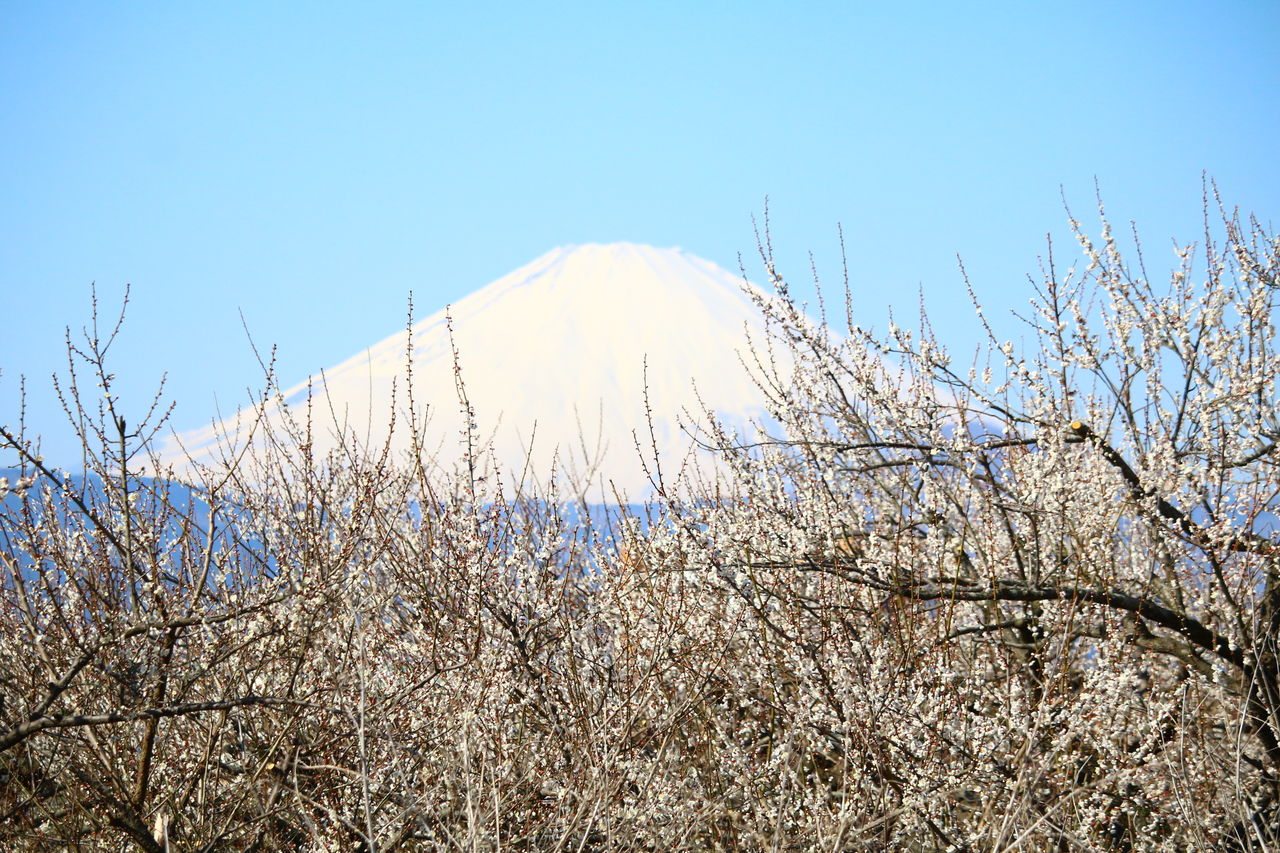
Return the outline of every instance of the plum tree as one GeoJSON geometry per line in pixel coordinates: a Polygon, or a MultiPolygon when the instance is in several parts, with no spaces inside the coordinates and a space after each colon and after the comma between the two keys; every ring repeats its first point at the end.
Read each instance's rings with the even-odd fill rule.
{"type": "Polygon", "coordinates": [[[513,488],[472,429],[457,467],[427,456],[411,419],[408,458],[346,435],[321,457],[310,439],[322,418],[303,403],[216,462],[193,467],[179,487],[149,453],[164,407],[125,422],[96,330],[74,348],[63,399],[85,445],[86,477],[65,477],[19,426],[0,430],[0,445],[19,460],[0,503],[0,846],[17,850],[670,850],[1275,850],[1280,796],[1280,577],[1275,510],[1280,489],[1274,316],[1280,240],[1218,204],[1221,220],[1198,247],[1180,247],[1167,285],[1127,261],[1105,218],[1096,244],[1073,222],[1084,260],[1064,271],[1047,255],[1021,343],[1003,341],[979,306],[986,342],[966,365],[940,345],[927,323],[877,336],[855,324],[848,291],[842,330],[806,317],[766,248],[762,256],[777,297],[758,301],[773,330],[750,362],[772,402],[769,422],[749,440],[709,421],[724,469],[666,483],[645,518],[566,507],[554,476],[543,494],[513,488]]]}

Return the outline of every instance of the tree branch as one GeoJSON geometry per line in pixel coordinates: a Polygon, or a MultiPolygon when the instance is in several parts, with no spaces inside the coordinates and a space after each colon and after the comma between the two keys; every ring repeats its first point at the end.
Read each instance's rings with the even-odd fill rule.
{"type": "Polygon", "coordinates": [[[1171,609],[1151,599],[1114,591],[1055,585],[1034,585],[1018,581],[997,580],[984,585],[964,579],[939,579],[925,582],[912,582],[882,586],[886,590],[905,597],[920,600],[986,601],[1062,601],[1085,602],[1135,614],[1155,624],[1176,632],[1197,646],[1210,652],[1246,672],[1251,670],[1242,650],[1227,638],[1191,616],[1171,609]]]}
{"type": "Polygon", "coordinates": [[[233,699],[201,702],[126,712],[45,716],[24,722],[0,735],[0,754],[26,739],[42,731],[59,728],[93,727],[131,722],[147,719],[157,719],[246,706],[276,704],[279,700],[257,696],[246,696],[233,699]]]}

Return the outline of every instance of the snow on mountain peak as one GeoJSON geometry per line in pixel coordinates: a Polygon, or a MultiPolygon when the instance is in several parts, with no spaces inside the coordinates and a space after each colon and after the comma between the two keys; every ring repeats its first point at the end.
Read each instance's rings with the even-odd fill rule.
{"type": "MultiPolygon", "coordinates": [[[[634,500],[649,496],[652,487],[636,452],[636,435],[651,458],[646,393],[664,474],[676,471],[694,443],[680,425],[702,420],[703,403],[739,426],[763,414],[763,397],[739,361],[751,339],[762,341],[765,326],[740,277],[681,249],[614,242],[558,247],[411,327],[415,404],[428,415],[427,449],[446,468],[461,455],[462,420],[446,317],[451,316],[465,389],[481,435],[510,477],[526,469],[544,479],[553,464],[570,477],[590,480],[593,499],[608,499],[616,491],[634,500]]],[[[394,448],[407,450],[405,371],[408,340],[402,330],[317,376],[312,382],[313,412],[325,414],[330,426],[352,433],[372,447],[385,438],[394,382],[398,425],[394,448]]],[[[161,456],[181,468],[179,442],[197,460],[214,458],[220,435],[243,439],[244,415],[171,439],[161,456]]],[[[306,402],[308,382],[283,393],[290,409],[306,402]]],[[[314,448],[322,453],[336,444],[335,436],[317,435],[314,448]]],[[[282,414],[272,405],[267,416],[278,421],[282,414]]]]}

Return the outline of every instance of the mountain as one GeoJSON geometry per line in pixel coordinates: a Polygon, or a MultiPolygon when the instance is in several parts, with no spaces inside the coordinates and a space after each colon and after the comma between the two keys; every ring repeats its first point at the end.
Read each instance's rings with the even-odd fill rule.
{"type": "MultiPolygon", "coordinates": [[[[615,488],[626,498],[642,499],[652,493],[635,442],[652,457],[645,391],[664,476],[675,473],[694,443],[682,426],[703,421],[704,404],[737,426],[763,415],[763,398],[739,359],[748,354],[748,337],[764,340],[764,324],[742,278],[683,250],[619,243],[559,247],[429,317],[283,393],[288,408],[299,413],[311,388],[313,417],[330,428],[316,431],[315,448],[322,452],[334,446],[333,426],[350,431],[372,446],[385,437],[394,381],[398,453],[409,446],[405,366],[411,344],[415,407],[427,417],[427,448],[446,467],[461,457],[463,421],[455,379],[454,346],[479,434],[491,445],[508,484],[526,467],[543,482],[555,459],[559,472],[593,482],[592,494],[607,501],[615,488]],[[446,317],[452,317],[452,347],[446,317]]],[[[197,460],[215,458],[220,435],[243,438],[245,415],[169,439],[161,457],[182,468],[186,450],[197,460]]],[[[268,417],[279,423],[282,413],[277,404],[268,404],[268,417]]]]}

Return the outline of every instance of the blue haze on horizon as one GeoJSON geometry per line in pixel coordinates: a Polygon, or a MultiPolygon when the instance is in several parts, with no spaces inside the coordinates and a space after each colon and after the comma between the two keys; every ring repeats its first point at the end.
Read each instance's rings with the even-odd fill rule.
{"type": "Polygon", "coordinates": [[[91,282],[108,317],[131,282],[130,316],[110,356],[126,410],[139,413],[165,370],[177,429],[193,429],[236,407],[262,379],[240,317],[261,349],[279,346],[279,378],[289,386],[402,328],[409,291],[422,318],[560,244],[623,241],[679,247],[760,280],[752,223],[767,199],[780,269],[811,299],[809,251],[831,288],[841,283],[838,223],[844,230],[855,309],[863,323],[882,326],[889,308],[911,326],[922,294],[937,331],[960,358],[980,339],[955,258],[961,255],[978,295],[1011,338],[1049,231],[1060,259],[1074,259],[1062,195],[1088,230],[1095,227],[1095,182],[1117,225],[1137,221],[1153,276],[1170,265],[1169,239],[1200,239],[1202,174],[1215,179],[1225,200],[1273,225],[1280,209],[1280,3],[1217,2],[913,4],[818,3],[474,4],[413,3],[5,4],[0,15],[0,165],[0,422],[17,425],[19,375],[28,377],[26,422],[56,465],[72,468],[79,457],[50,388],[49,373],[66,368],[62,329],[87,323],[91,282]]]}

